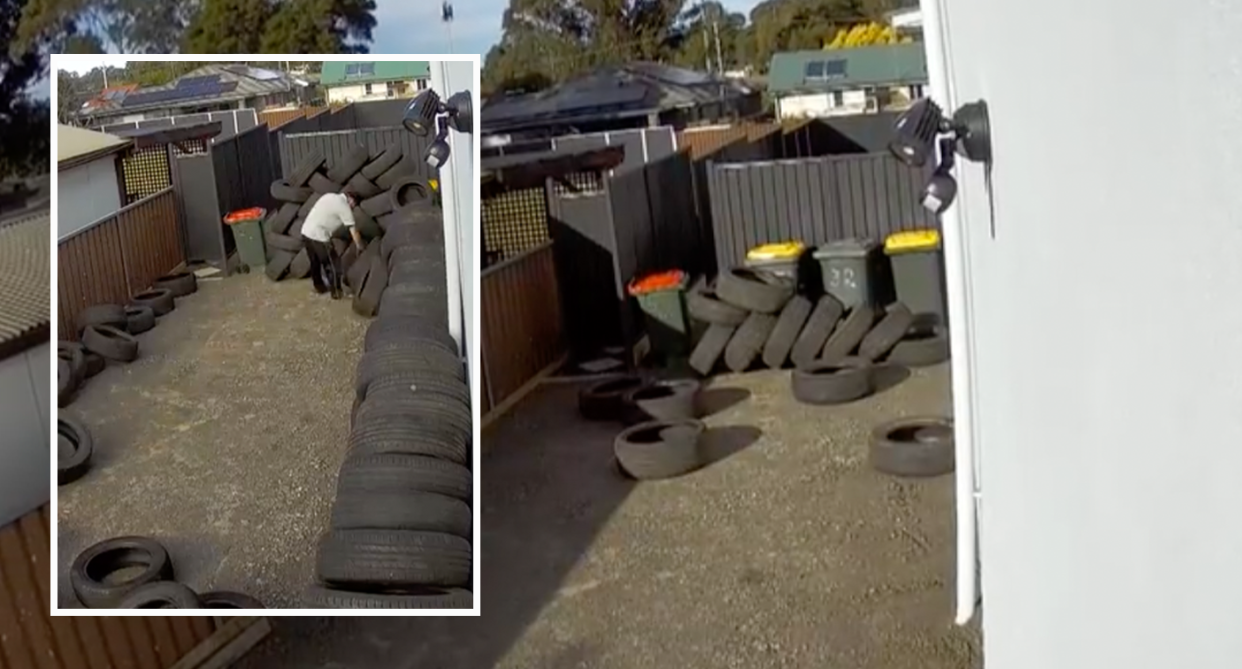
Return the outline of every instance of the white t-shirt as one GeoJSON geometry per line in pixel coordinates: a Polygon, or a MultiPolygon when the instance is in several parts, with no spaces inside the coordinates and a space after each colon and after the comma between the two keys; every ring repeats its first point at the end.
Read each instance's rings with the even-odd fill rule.
{"type": "Polygon", "coordinates": [[[345,195],[337,193],[328,193],[321,196],[304,219],[301,230],[302,235],[308,239],[321,242],[328,242],[334,233],[343,226],[351,228],[356,224],[349,204],[345,195]]]}

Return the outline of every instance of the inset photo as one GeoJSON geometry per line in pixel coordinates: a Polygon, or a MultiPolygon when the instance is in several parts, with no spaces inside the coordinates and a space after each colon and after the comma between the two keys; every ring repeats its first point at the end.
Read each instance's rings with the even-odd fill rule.
{"type": "Polygon", "coordinates": [[[473,291],[479,56],[273,56],[271,61],[235,61],[226,56],[57,55],[52,57],[54,252],[58,395],[56,481],[51,500],[53,615],[125,614],[126,609],[274,609],[290,616],[325,609],[405,610],[400,615],[478,615],[478,421],[473,291]]]}

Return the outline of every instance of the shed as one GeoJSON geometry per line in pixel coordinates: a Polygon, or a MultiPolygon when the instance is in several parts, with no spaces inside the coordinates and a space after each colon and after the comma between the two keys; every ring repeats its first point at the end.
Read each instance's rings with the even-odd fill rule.
{"type": "Polygon", "coordinates": [[[58,129],[57,159],[58,185],[61,192],[74,192],[76,197],[60,198],[57,219],[57,237],[62,238],[120,209],[124,202],[124,190],[122,186],[120,161],[125,152],[133,145],[133,140],[82,128],[60,125],[58,129]]]}

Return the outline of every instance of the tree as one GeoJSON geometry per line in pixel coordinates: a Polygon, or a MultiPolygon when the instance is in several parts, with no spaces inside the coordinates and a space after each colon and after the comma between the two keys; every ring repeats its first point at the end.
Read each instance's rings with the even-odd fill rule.
{"type": "Polygon", "coordinates": [[[861,23],[847,29],[843,28],[838,30],[833,39],[825,43],[824,49],[834,49],[851,48],[865,46],[907,43],[912,41],[910,37],[902,35],[893,27],[873,21],[866,23],[861,23]]]}
{"type": "Polygon", "coordinates": [[[376,7],[375,0],[282,0],[265,27],[260,52],[269,54],[304,53],[367,53],[376,22],[373,15],[376,7]]]}
{"type": "Polygon", "coordinates": [[[192,53],[260,53],[266,26],[276,11],[275,5],[267,0],[204,0],[202,7],[189,24],[184,41],[184,52],[192,53]]]}
{"type": "Polygon", "coordinates": [[[0,0],[0,43],[11,47],[0,51],[0,178],[10,176],[48,171],[50,160],[50,110],[47,102],[32,99],[28,88],[46,76],[48,63],[47,54],[51,48],[64,47],[68,34],[58,41],[32,40],[22,44],[18,38],[19,21],[25,8],[25,0],[0,0]]]}

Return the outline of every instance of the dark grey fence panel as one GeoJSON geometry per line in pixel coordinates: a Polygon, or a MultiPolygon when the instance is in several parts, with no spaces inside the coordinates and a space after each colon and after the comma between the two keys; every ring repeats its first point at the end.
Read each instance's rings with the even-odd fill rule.
{"type": "Polygon", "coordinates": [[[212,147],[211,153],[215,170],[220,208],[225,213],[236,210],[253,207],[273,208],[277,203],[270,196],[270,183],[276,179],[270,153],[270,144],[266,126],[256,126],[224,141],[218,142],[212,147]]]}
{"type": "Polygon", "coordinates": [[[648,155],[648,162],[660,161],[676,152],[675,144],[676,142],[675,133],[670,130],[667,132],[658,132],[652,131],[647,133],[648,155]]]}
{"type": "Polygon", "coordinates": [[[619,170],[605,181],[605,191],[608,197],[615,240],[618,295],[623,297],[626,284],[638,274],[650,271],[655,264],[654,236],[645,171],[641,166],[635,169],[619,170]]]}
{"type": "Polygon", "coordinates": [[[401,127],[292,134],[282,133],[280,156],[285,177],[314,149],[322,150],[330,164],[348,151],[354,144],[363,144],[374,155],[395,144],[401,146],[405,157],[416,165],[416,174],[423,179],[434,178],[434,171],[423,158],[427,147],[434,139],[430,137],[418,137],[401,127]]]}
{"type": "Polygon", "coordinates": [[[548,233],[554,242],[554,255],[561,294],[566,334],[574,356],[583,359],[598,355],[602,348],[622,344],[621,299],[617,284],[615,237],[609,217],[609,199],[604,192],[578,193],[560,192],[556,186],[548,185],[548,233]]]}
{"type": "Polygon", "coordinates": [[[864,155],[745,163],[711,163],[707,168],[716,261],[719,268],[738,265],[751,247],[764,243],[797,240],[813,245],[851,237],[863,237],[880,240],[895,231],[939,226],[938,219],[920,205],[919,196],[927,176],[925,171],[908,168],[894,160],[887,152],[864,155]]]}
{"type": "Polygon", "coordinates": [[[649,195],[650,216],[653,233],[654,254],[651,266],[643,269],[648,272],[669,269],[680,269],[696,274],[706,270],[704,251],[710,247],[704,243],[704,235],[695,211],[693,188],[692,165],[688,155],[684,153],[676,153],[649,164],[643,170],[649,195]]]}
{"type": "Polygon", "coordinates": [[[177,191],[184,218],[183,222],[186,258],[190,261],[206,261],[224,268],[227,264],[227,255],[217,183],[218,170],[215,166],[214,156],[207,154],[178,154],[174,158],[177,191]]]}
{"type": "Polygon", "coordinates": [[[360,129],[390,127],[400,125],[406,108],[412,99],[407,98],[396,98],[398,99],[356,102],[347,107],[353,110],[355,127],[360,129]]]}

